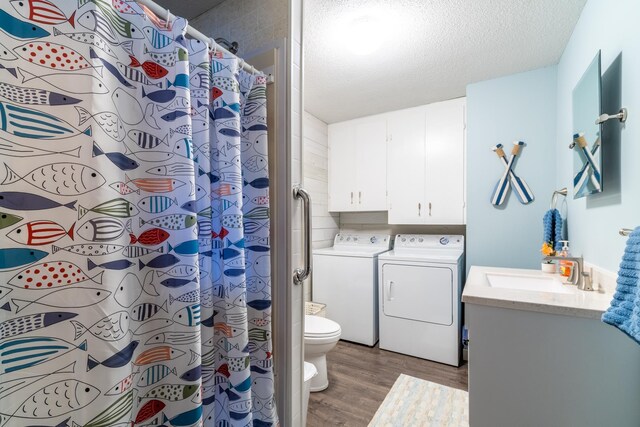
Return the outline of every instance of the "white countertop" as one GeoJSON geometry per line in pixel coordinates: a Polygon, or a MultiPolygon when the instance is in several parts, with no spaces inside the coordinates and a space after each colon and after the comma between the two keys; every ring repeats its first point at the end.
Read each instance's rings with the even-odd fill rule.
{"type": "Polygon", "coordinates": [[[462,301],[467,304],[474,304],[504,308],[562,315],[587,318],[600,319],[605,310],[609,307],[612,297],[612,293],[600,290],[588,291],[579,290],[575,285],[565,285],[568,293],[559,293],[510,289],[491,287],[488,282],[486,274],[491,273],[539,277],[548,277],[553,276],[560,278],[557,274],[544,273],[539,270],[518,269],[480,266],[472,266],[463,291],[462,301]]]}

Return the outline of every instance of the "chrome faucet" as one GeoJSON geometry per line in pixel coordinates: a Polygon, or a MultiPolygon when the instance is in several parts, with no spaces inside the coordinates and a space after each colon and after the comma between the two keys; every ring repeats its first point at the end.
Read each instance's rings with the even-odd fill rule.
{"type": "Polygon", "coordinates": [[[568,280],[572,284],[577,285],[578,289],[586,291],[593,291],[592,280],[588,272],[584,272],[583,261],[583,257],[573,257],[551,256],[547,256],[543,259],[546,261],[557,260],[563,260],[573,262],[571,269],[571,273],[568,280]],[[575,270],[577,265],[577,271],[575,270]]]}

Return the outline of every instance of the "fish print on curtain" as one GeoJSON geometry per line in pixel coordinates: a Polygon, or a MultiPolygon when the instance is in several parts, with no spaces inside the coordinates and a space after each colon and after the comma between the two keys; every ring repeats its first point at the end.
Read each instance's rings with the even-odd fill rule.
{"type": "Polygon", "coordinates": [[[169,30],[163,21],[144,12],[136,3],[122,0],[5,1],[0,12],[0,275],[0,426],[75,426],[100,427],[157,425],[197,426],[203,417],[201,353],[216,347],[210,342],[201,343],[201,324],[213,329],[213,311],[201,312],[200,304],[212,307],[211,295],[200,301],[200,282],[211,283],[211,270],[199,269],[199,253],[211,243],[209,197],[204,181],[209,176],[207,148],[203,138],[196,153],[191,143],[199,125],[207,126],[207,113],[190,99],[190,87],[198,86],[203,99],[207,99],[207,81],[193,82],[203,73],[191,73],[184,32],[187,22],[176,19],[169,30]]]}
{"type": "Polygon", "coordinates": [[[213,124],[211,128],[211,178],[213,255],[212,259],[211,290],[214,303],[214,347],[202,356],[202,364],[214,373],[211,378],[203,378],[204,400],[212,404],[205,407],[205,423],[215,420],[216,426],[238,425],[269,426],[278,424],[274,395],[273,366],[271,331],[271,302],[269,224],[269,187],[267,161],[266,82],[265,76],[254,76],[239,70],[238,58],[215,53],[211,63],[212,102],[210,108],[213,124]]]}

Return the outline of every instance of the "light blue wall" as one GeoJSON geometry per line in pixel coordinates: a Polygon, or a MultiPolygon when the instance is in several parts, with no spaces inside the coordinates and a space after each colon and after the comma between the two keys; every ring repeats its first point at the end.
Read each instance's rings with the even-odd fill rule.
{"type": "Polygon", "coordinates": [[[549,205],[550,198],[555,186],[556,94],[556,66],[545,68],[469,85],[467,91],[467,269],[472,265],[483,265],[522,268],[540,268],[540,249],[542,238],[542,218],[549,205]],[[536,198],[530,205],[521,205],[512,191],[502,208],[496,208],[489,201],[494,187],[505,167],[490,148],[499,142],[508,147],[509,155],[513,140],[521,140],[527,143],[515,165],[515,172],[528,183],[536,198]]]}
{"type": "Polygon", "coordinates": [[[609,122],[603,130],[603,153],[606,162],[603,168],[604,193],[584,199],[568,200],[569,237],[572,243],[574,254],[583,255],[586,261],[615,272],[624,248],[625,240],[616,233],[621,226],[633,228],[640,225],[640,12],[640,2],[636,0],[622,0],[611,2],[600,0],[590,0],[586,5],[557,67],[557,131],[556,138],[557,173],[556,187],[570,186],[572,175],[572,154],[567,146],[571,140],[572,126],[572,91],[598,50],[602,50],[603,100],[608,113],[615,113],[621,104],[629,109],[630,116],[623,130],[618,123],[609,122]]]}

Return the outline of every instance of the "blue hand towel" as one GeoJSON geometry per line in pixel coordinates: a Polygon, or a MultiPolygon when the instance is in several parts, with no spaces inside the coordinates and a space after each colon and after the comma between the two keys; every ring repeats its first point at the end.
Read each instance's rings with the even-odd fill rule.
{"type": "Polygon", "coordinates": [[[563,220],[560,213],[557,209],[550,209],[545,214],[543,218],[543,242],[552,242],[556,251],[560,250],[563,246],[560,242],[563,238],[563,220]]]}
{"type": "Polygon", "coordinates": [[[637,227],[629,236],[627,242],[625,252],[623,256],[618,274],[617,285],[610,308],[602,315],[602,321],[618,328],[627,334],[640,345],[640,227],[637,227]]]}

